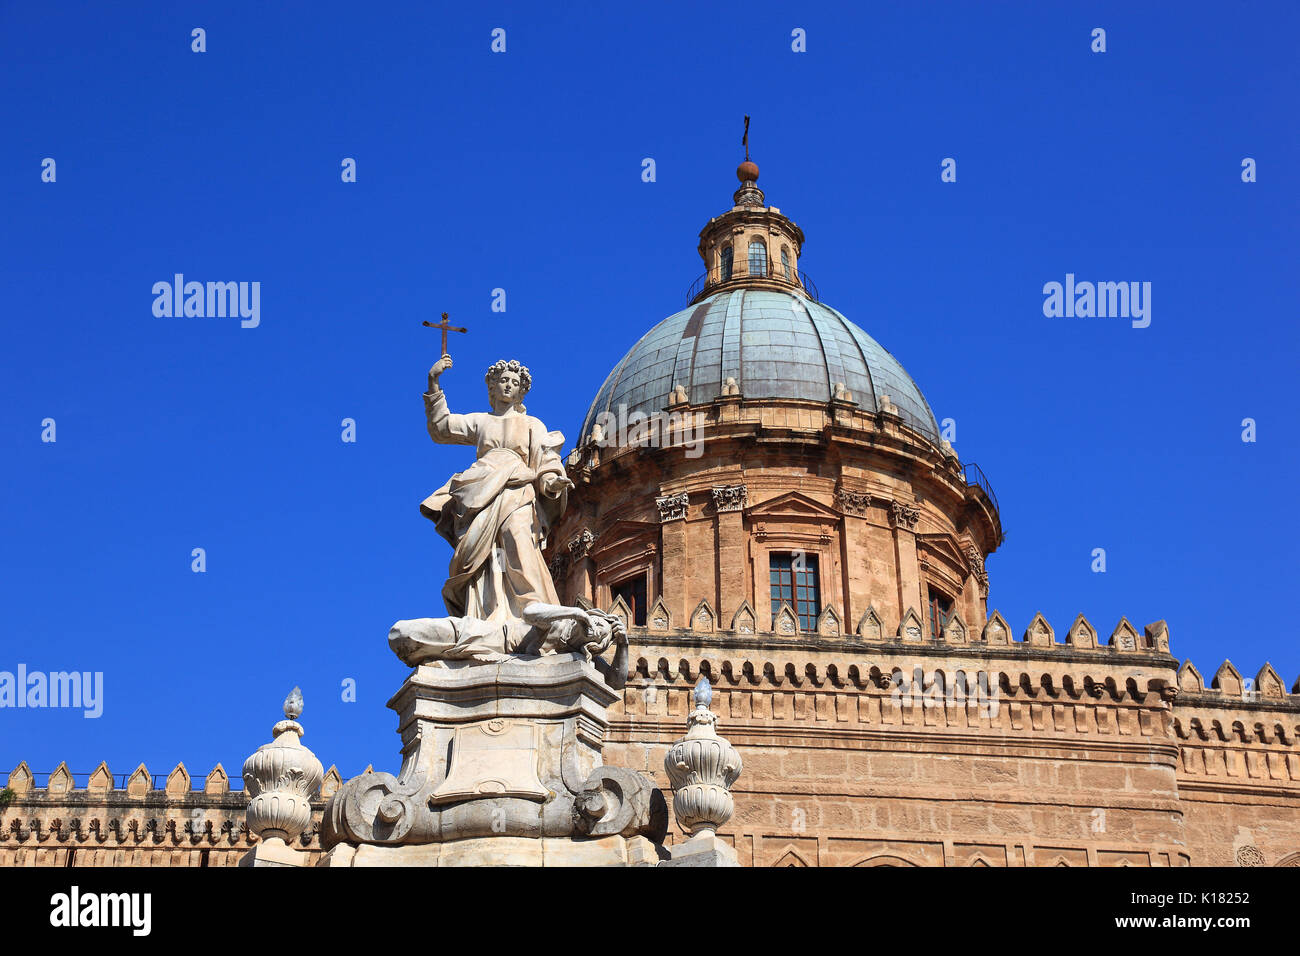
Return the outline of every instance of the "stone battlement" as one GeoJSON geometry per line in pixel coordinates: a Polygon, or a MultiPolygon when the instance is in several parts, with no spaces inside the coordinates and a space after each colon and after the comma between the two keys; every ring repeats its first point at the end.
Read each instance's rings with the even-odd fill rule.
{"type": "MultiPolygon", "coordinates": [[[[34,774],[24,760],[9,773],[0,812],[0,866],[233,866],[258,840],[244,821],[248,798],[245,790],[232,788],[232,780],[219,763],[198,783],[180,763],[168,775],[152,775],[142,763],[128,775],[113,775],[104,762],[91,773],[73,773],[64,762],[48,774],[34,774]]],[[[317,799],[313,800],[313,826],[300,841],[301,848],[319,854],[319,822],[327,798],[342,784],[338,769],[331,767],[317,799]]]]}

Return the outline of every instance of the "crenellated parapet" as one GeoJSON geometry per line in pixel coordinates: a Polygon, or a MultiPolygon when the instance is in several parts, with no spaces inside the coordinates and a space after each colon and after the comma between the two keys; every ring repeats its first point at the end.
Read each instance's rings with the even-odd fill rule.
{"type": "Polygon", "coordinates": [[[634,632],[630,671],[622,710],[627,721],[643,733],[654,723],[684,714],[690,690],[701,676],[713,683],[716,709],[738,726],[767,727],[778,724],[850,735],[912,729],[1062,737],[1170,739],[1176,662],[1161,655],[1124,654],[1112,646],[1084,649],[1062,645],[1036,645],[1028,641],[936,647],[895,641],[871,646],[828,639],[785,646],[755,638],[742,647],[725,640],[672,640],[670,635],[634,632]]]}
{"type": "Polygon", "coordinates": [[[1104,640],[1083,614],[1078,615],[1061,640],[1042,614],[1035,614],[1019,637],[996,609],[978,629],[967,625],[958,611],[933,632],[915,607],[908,608],[891,631],[874,606],[867,606],[850,630],[832,605],[823,608],[812,629],[804,627],[787,603],[780,605],[766,621],[746,599],[728,613],[717,614],[708,600],[703,598],[680,626],[662,596],[654,600],[644,628],[634,625],[631,610],[620,598],[609,603],[609,612],[621,618],[634,636],[640,632],[650,640],[688,646],[704,640],[735,648],[801,648],[826,651],[895,647],[923,655],[945,655],[967,649],[975,653],[1021,657],[1052,655],[1061,660],[1074,658],[1114,662],[1121,666],[1149,658],[1175,669],[1177,661],[1170,655],[1169,630],[1164,620],[1148,624],[1141,633],[1123,616],[1104,640]]]}
{"type": "MultiPolygon", "coordinates": [[[[219,763],[200,780],[191,776],[182,762],[166,774],[151,774],[143,764],[126,774],[113,774],[104,762],[90,773],[70,771],[65,762],[48,774],[34,774],[24,760],[9,773],[0,807],[0,866],[126,865],[231,866],[259,841],[244,822],[248,799],[239,778],[232,779],[219,763]]],[[[338,770],[332,766],[325,776],[320,798],[312,802],[312,824],[296,843],[303,849],[319,855],[319,821],[326,799],[342,784],[338,770]]]]}
{"type": "Polygon", "coordinates": [[[717,627],[723,621],[706,606],[708,626],[701,626],[698,608],[688,627],[656,626],[629,629],[633,653],[623,711],[642,730],[649,721],[681,715],[690,687],[702,676],[713,682],[720,714],[743,721],[831,727],[848,733],[906,728],[949,728],[987,733],[1169,738],[1172,732],[1172,705],[1177,693],[1177,661],[1168,653],[1169,631],[1163,620],[1147,626],[1141,634],[1123,617],[1104,641],[1082,614],[1075,619],[1061,642],[1042,614],[1035,614],[1019,637],[996,610],[976,635],[955,617],[936,640],[919,640],[920,620],[913,614],[904,617],[893,634],[885,634],[873,609],[866,610],[852,635],[833,628],[783,635],[780,624],[793,618],[784,605],[772,631],[753,633],[754,613],[747,603],[734,613],[729,630],[717,627]]]}
{"type": "Polygon", "coordinates": [[[1178,670],[1178,694],[1174,716],[1174,734],[1180,745],[1180,786],[1189,793],[1199,793],[1219,798],[1231,794],[1263,795],[1280,788],[1290,789],[1300,780],[1300,679],[1287,692],[1284,682],[1268,662],[1251,678],[1244,677],[1230,661],[1224,660],[1207,686],[1196,665],[1186,660],[1178,670]]]}

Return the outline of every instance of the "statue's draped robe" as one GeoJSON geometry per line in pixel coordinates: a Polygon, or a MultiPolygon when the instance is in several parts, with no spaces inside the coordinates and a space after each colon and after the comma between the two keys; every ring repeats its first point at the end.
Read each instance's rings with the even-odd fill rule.
{"type": "Polygon", "coordinates": [[[544,476],[565,476],[559,452],[564,440],[560,431],[548,432],[540,420],[513,410],[503,415],[488,413],[451,414],[440,389],[424,395],[429,434],[438,443],[476,445],[478,461],[455,476],[421,503],[421,512],[435,522],[438,532],[455,548],[442,594],[449,615],[498,622],[522,619],[524,607],[535,601],[553,605],[560,603],[542,552],[546,534],[565,509],[567,490],[554,498],[541,493],[544,476]]]}

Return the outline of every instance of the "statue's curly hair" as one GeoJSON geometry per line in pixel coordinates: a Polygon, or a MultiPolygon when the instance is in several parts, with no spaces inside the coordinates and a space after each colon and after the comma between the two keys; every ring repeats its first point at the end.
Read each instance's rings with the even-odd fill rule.
{"type": "Polygon", "coordinates": [[[513,372],[519,375],[521,386],[521,393],[516,405],[520,411],[524,412],[523,398],[531,388],[532,382],[529,370],[516,359],[507,360],[499,360],[489,367],[485,376],[485,382],[490,388],[503,372],[513,372]]]}

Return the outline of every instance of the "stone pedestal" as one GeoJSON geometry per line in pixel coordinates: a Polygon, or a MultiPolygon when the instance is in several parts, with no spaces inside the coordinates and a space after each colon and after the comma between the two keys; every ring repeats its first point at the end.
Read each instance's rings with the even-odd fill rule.
{"type": "Polygon", "coordinates": [[[667,867],[739,867],[738,857],[734,848],[721,840],[712,831],[705,831],[671,848],[671,858],[658,864],[667,867]]]}
{"type": "Polygon", "coordinates": [[[240,858],[237,865],[241,867],[304,867],[308,865],[309,855],[288,845],[284,840],[278,837],[274,837],[261,841],[240,858]]]}
{"type": "Polygon", "coordinates": [[[412,866],[526,866],[530,867],[671,865],[662,861],[663,848],[644,836],[626,837],[616,835],[599,838],[542,838],[504,837],[478,838],[420,845],[388,846],[339,844],[331,849],[317,865],[329,867],[412,866]]]}
{"type": "Polygon", "coordinates": [[[592,663],[576,652],[533,658],[514,658],[494,664],[452,662],[417,667],[388,704],[398,715],[403,757],[399,774],[368,773],[347,782],[332,798],[325,811],[323,843],[330,850],[321,865],[651,865],[667,855],[661,846],[667,827],[667,809],[661,794],[645,776],[600,764],[608,706],[620,697],[592,663]]]}

